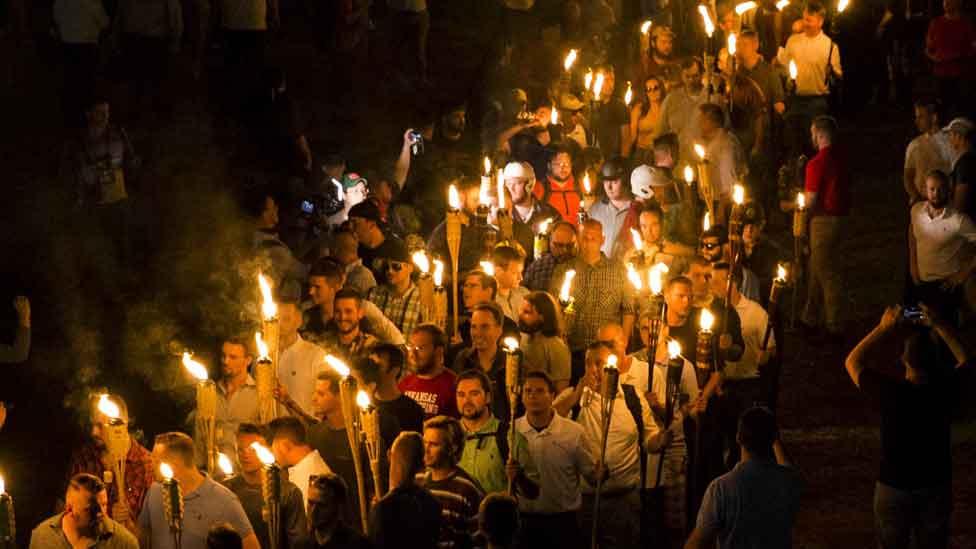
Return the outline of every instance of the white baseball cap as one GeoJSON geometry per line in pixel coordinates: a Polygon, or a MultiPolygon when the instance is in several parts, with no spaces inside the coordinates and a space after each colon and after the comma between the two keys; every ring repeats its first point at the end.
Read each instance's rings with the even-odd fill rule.
{"type": "Polygon", "coordinates": [[[531,192],[535,184],[536,178],[533,167],[527,162],[510,162],[504,167],[503,176],[506,180],[510,178],[517,179],[526,179],[526,190],[531,192]]]}
{"type": "Polygon", "coordinates": [[[651,167],[646,165],[640,165],[633,170],[630,177],[631,185],[631,191],[634,197],[641,199],[648,199],[654,196],[654,192],[652,188],[652,182],[653,176],[651,167]]]}
{"type": "Polygon", "coordinates": [[[957,133],[965,135],[971,133],[976,126],[970,119],[963,117],[957,117],[950,122],[942,131],[957,133]]]}

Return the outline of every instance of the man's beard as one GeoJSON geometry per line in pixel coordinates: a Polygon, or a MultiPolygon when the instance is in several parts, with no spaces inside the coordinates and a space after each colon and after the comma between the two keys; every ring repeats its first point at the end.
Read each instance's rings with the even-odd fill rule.
{"type": "Polygon", "coordinates": [[[529,334],[534,334],[540,331],[542,327],[542,323],[530,325],[526,323],[520,319],[518,323],[519,330],[524,333],[529,334]]]}
{"type": "Polygon", "coordinates": [[[653,50],[653,57],[669,62],[671,61],[673,55],[673,51],[666,54],[663,53],[655,48],[653,50]]]}
{"type": "Polygon", "coordinates": [[[339,333],[343,335],[347,335],[352,333],[356,331],[358,324],[357,322],[341,321],[343,322],[336,322],[336,326],[339,333]]]}
{"type": "Polygon", "coordinates": [[[470,413],[466,407],[462,406],[461,415],[466,419],[472,420],[481,418],[484,414],[487,408],[483,408],[479,410],[471,406],[470,408],[475,410],[470,413]]]}

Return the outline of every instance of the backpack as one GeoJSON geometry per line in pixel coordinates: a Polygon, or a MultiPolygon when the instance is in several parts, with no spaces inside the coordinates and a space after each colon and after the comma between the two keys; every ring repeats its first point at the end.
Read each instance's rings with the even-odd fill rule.
{"type": "Polygon", "coordinates": [[[494,432],[469,434],[465,435],[465,441],[470,440],[478,440],[479,447],[483,440],[490,437],[494,437],[501,458],[503,463],[508,463],[510,449],[508,440],[509,422],[507,421],[499,420],[498,428],[494,432]]]}
{"type": "MultiPolygon", "coordinates": [[[[639,460],[640,464],[640,486],[642,490],[645,485],[647,454],[642,436],[644,426],[639,395],[636,388],[630,384],[621,384],[620,388],[623,392],[625,404],[636,424],[638,435],[639,460]]],[[[578,404],[572,408],[571,416],[574,421],[578,418],[580,407],[578,404]]]]}

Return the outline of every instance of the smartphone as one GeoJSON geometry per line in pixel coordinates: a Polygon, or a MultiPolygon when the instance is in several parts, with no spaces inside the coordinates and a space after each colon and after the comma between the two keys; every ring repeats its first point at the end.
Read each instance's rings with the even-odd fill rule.
{"type": "Polygon", "coordinates": [[[315,211],[315,206],[313,202],[308,200],[303,200],[301,206],[302,212],[306,214],[313,214],[315,211]]]}
{"type": "Polygon", "coordinates": [[[916,306],[905,306],[902,311],[903,319],[906,321],[915,323],[919,322],[924,319],[924,315],[920,308],[916,306]]]}
{"type": "Polygon", "coordinates": [[[424,146],[423,137],[421,133],[417,131],[412,131],[409,135],[411,146],[411,152],[413,156],[418,156],[424,153],[424,146]]]}

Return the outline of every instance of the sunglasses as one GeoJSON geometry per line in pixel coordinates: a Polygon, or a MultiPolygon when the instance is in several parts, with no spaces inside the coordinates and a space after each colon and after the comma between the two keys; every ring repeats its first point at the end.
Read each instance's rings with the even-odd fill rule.
{"type": "Polygon", "coordinates": [[[659,91],[661,88],[658,86],[654,86],[652,87],[647,87],[646,90],[648,92],[659,91]]]}

